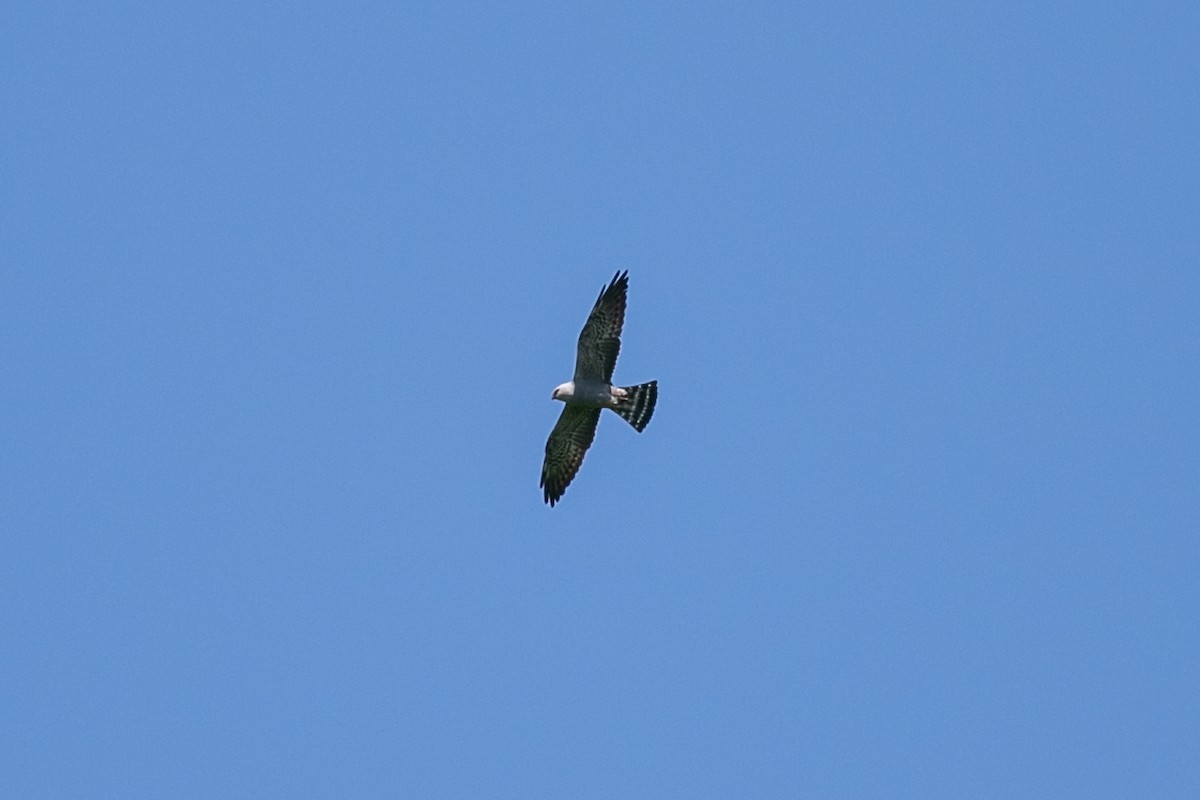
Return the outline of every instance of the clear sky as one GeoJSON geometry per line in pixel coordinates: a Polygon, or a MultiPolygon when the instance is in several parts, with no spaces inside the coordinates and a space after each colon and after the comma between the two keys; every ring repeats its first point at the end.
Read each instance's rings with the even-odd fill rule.
{"type": "Polygon", "coordinates": [[[0,28],[0,795],[4,797],[821,798],[1200,797],[1200,11],[1195,3],[804,4],[12,3],[0,28]],[[618,382],[660,381],[659,409],[642,435],[607,411],[579,477],[552,511],[537,488],[544,442],[560,410],[550,391],[572,374],[575,339],[597,293],[619,268],[632,279],[618,382]]]}

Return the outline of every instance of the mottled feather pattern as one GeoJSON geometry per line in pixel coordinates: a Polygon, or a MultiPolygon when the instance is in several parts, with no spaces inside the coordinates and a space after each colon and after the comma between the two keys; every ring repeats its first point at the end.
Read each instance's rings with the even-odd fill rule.
{"type": "Polygon", "coordinates": [[[552,508],[561,497],[579,470],[586,452],[594,438],[601,409],[567,405],[564,409],[547,442],[540,485],[544,490],[544,499],[552,508]]]}
{"type": "Polygon", "coordinates": [[[577,347],[576,376],[602,379],[610,383],[620,350],[620,340],[627,301],[628,271],[617,273],[607,287],[601,291],[585,325],[580,334],[577,347]]]}

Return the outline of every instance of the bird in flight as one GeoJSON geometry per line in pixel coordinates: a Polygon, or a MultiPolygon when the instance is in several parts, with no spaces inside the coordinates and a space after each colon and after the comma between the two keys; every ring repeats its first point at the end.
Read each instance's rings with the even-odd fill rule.
{"type": "Polygon", "coordinates": [[[552,399],[563,401],[565,407],[547,441],[540,485],[544,489],[544,500],[552,507],[558,502],[580,468],[585,454],[593,440],[601,411],[605,408],[615,411],[639,432],[643,431],[653,414],[657,397],[657,381],[627,387],[615,387],[611,382],[620,347],[628,284],[628,271],[617,273],[607,287],[602,290],[579,336],[574,378],[554,389],[552,399]]]}

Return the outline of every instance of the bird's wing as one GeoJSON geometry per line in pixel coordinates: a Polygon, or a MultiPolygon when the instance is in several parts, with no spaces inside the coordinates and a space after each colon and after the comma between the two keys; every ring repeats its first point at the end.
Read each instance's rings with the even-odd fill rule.
{"type": "Polygon", "coordinates": [[[579,336],[575,372],[575,380],[601,380],[610,384],[620,349],[620,339],[625,311],[628,282],[627,271],[617,273],[608,286],[602,290],[579,336]]]}
{"type": "Polygon", "coordinates": [[[585,453],[593,441],[601,409],[567,405],[547,440],[540,485],[544,490],[544,499],[552,507],[561,497],[581,466],[585,453]]]}

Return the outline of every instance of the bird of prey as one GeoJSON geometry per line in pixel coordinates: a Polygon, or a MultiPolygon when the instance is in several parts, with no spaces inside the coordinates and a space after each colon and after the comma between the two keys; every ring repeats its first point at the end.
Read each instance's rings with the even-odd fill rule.
{"type": "Polygon", "coordinates": [[[643,431],[653,414],[657,397],[657,381],[626,387],[615,387],[611,382],[620,347],[628,284],[628,271],[617,273],[607,287],[602,290],[579,336],[574,378],[554,389],[552,399],[563,401],[565,407],[546,444],[540,485],[544,491],[544,500],[552,507],[558,502],[578,471],[588,448],[592,443],[602,409],[607,408],[619,414],[639,432],[643,431]]]}

